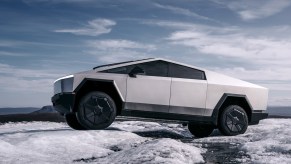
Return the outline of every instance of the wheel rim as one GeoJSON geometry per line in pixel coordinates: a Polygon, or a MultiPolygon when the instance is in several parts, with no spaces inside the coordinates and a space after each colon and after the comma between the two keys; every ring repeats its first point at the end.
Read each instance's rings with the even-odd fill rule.
{"type": "Polygon", "coordinates": [[[95,124],[106,123],[109,121],[113,110],[109,102],[107,97],[101,96],[91,96],[83,105],[83,107],[84,119],[88,121],[92,124],[95,124]]]}
{"type": "Polygon", "coordinates": [[[238,132],[242,131],[247,124],[246,116],[245,113],[242,112],[235,108],[231,109],[226,115],[226,119],[225,122],[226,126],[230,131],[234,132],[238,132]]]}

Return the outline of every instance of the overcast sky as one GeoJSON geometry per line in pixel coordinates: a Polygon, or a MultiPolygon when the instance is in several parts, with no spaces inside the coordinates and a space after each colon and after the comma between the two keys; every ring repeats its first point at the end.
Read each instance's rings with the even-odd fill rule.
{"type": "Polygon", "coordinates": [[[145,0],[141,1],[131,0],[0,0],[0,107],[12,107],[25,106],[40,107],[51,103],[50,98],[53,92],[53,81],[57,78],[72,73],[90,69],[97,65],[114,62],[151,57],[162,57],[197,66],[222,73],[270,88],[269,105],[280,105],[284,106],[291,105],[291,0],[239,0],[235,1],[221,0],[145,0]]]}

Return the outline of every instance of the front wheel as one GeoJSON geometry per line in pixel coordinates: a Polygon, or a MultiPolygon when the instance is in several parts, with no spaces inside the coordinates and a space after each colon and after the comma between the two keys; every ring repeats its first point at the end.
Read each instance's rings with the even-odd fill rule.
{"type": "Polygon", "coordinates": [[[230,105],[223,110],[220,116],[219,121],[218,127],[222,134],[229,136],[232,136],[245,133],[246,129],[247,131],[248,123],[248,117],[244,109],[239,106],[235,105],[230,105]]]}
{"type": "Polygon", "coordinates": [[[205,137],[207,137],[213,132],[214,128],[212,125],[202,124],[189,123],[188,126],[189,131],[196,137],[200,138],[205,137]]]}
{"type": "Polygon", "coordinates": [[[72,129],[79,130],[86,130],[86,128],[81,125],[78,121],[76,117],[75,113],[71,113],[69,114],[65,114],[65,119],[67,123],[72,129]]]}
{"type": "Polygon", "coordinates": [[[104,129],[111,125],[115,118],[116,114],[116,106],[114,100],[107,94],[103,92],[95,91],[87,94],[83,97],[80,100],[78,107],[76,116],[81,125],[85,127],[86,129],[91,130],[95,130],[104,129]]]}

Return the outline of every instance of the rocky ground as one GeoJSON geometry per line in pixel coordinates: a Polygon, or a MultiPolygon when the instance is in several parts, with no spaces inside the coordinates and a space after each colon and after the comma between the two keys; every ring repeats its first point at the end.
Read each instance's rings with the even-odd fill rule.
{"type": "Polygon", "coordinates": [[[289,128],[291,125],[291,119],[268,119],[261,121],[259,125],[250,126],[246,133],[242,135],[230,137],[221,136],[218,131],[214,131],[210,137],[199,139],[195,138],[188,132],[187,128],[177,124],[170,124],[154,122],[128,121],[117,121],[111,126],[105,130],[93,131],[78,131],[70,129],[65,123],[43,122],[30,122],[8,123],[0,125],[0,163],[143,163],[171,163],[175,164],[182,163],[254,163],[291,163],[291,132],[289,128]]]}

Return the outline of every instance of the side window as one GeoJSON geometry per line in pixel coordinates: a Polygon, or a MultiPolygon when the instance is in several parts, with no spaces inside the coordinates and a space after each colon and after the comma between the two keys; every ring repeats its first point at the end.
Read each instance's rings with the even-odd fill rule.
{"type": "Polygon", "coordinates": [[[130,66],[123,66],[125,67],[120,67],[107,70],[106,70],[100,72],[109,73],[124,74],[128,74],[130,68],[128,67],[130,66]]]}
{"type": "Polygon", "coordinates": [[[175,78],[183,78],[192,79],[205,80],[205,75],[203,71],[198,70],[184,66],[176,64],[170,64],[169,67],[169,76],[175,78]]]}
{"type": "Polygon", "coordinates": [[[145,75],[150,76],[155,76],[168,77],[168,63],[163,61],[154,61],[152,62],[148,62],[135,65],[133,66],[137,66],[143,69],[144,69],[145,73],[145,75]]]}

